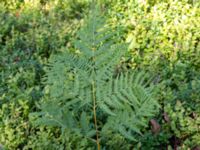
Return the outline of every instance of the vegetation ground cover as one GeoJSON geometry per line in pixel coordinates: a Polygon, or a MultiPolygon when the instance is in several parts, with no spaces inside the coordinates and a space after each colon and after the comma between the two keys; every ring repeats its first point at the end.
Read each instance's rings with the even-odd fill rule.
{"type": "MultiPolygon", "coordinates": [[[[120,70],[134,70],[145,71],[155,77],[153,82],[159,85],[157,99],[160,105],[160,110],[151,120],[149,126],[142,129],[142,136],[137,136],[138,141],[132,141],[119,134],[108,134],[107,139],[101,142],[104,149],[140,149],[144,150],[167,149],[197,149],[200,145],[200,65],[199,59],[200,55],[200,4],[198,0],[167,0],[163,1],[157,0],[146,1],[134,0],[100,0],[101,9],[105,12],[106,25],[115,28],[119,26],[123,28],[120,33],[120,42],[126,42],[129,44],[128,51],[121,62],[120,70]]],[[[2,0],[0,3],[0,145],[6,149],[49,149],[89,149],[93,150],[97,147],[94,142],[82,136],[69,132],[62,134],[61,128],[46,126],[34,126],[31,121],[30,114],[41,110],[39,106],[44,97],[46,96],[44,90],[46,86],[43,81],[50,57],[68,49],[73,52],[76,52],[73,46],[73,40],[77,38],[77,32],[84,24],[84,18],[88,15],[92,1],[88,0],[39,0],[32,1],[24,0],[2,0]]]]}

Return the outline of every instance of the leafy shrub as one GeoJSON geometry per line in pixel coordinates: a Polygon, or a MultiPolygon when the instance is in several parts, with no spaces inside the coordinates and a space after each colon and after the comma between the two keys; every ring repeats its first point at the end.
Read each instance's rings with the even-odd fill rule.
{"type": "MultiPolygon", "coordinates": [[[[47,145],[45,143],[54,143],[57,147],[61,140],[57,143],[52,142],[56,139],[54,129],[50,128],[48,129],[48,133],[44,133],[47,131],[39,128],[32,127],[29,123],[28,114],[31,112],[36,111],[35,103],[39,101],[42,95],[43,86],[41,83],[41,76],[44,74],[43,67],[50,54],[63,47],[67,46],[69,38],[78,27],[77,24],[81,18],[72,20],[62,21],[62,22],[52,14],[47,15],[46,11],[39,8],[44,7],[38,3],[37,7],[33,7],[27,3],[20,2],[19,8],[15,6],[1,1],[0,4],[0,49],[0,113],[0,144],[6,149],[26,149],[26,147],[30,148],[39,149],[43,144],[44,146],[40,149],[44,149],[47,145]],[[49,136],[46,142],[42,137],[49,136]],[[58,24],[55,22],[61,22],[58,24]],[[41,145],[37,144],[39,142],[41,145]]],[[[14,2],[19,3],[16,1],[11,1],[14,2]]],[[[72,7],[69,4],[68,7],[72,7]]]]}
{"type": "Polygon", "coordinates": [[[157,75],[157,80],[162,82],[163,86],[160,91],[160,103],[163,107],[160,116],[158,116],[159,124],[163,127],[158,136],[155,136],[151,133],[146,132],[146,137],[140,140],[144,148],[148,149],[158,147],[164,143],[165,147],[172,145],[174,145],[172,137],[180,138],[180,145],[176,144],[184,149],[191,148],[199,144],[200,135],[196,126],[199,126],[199,121],[195,122],[199,117],[199,100],[200,96],[198,91],[199,89],[198,82],[199,84],[199,60],[199,32],[200,27],[198,22],[200,21],[199,5],[199,1],[184,1],[186,0],[177,1],[173,0],[169,1],[145,1],[130,0],[126,1],[121,1],[110,3],[107,7],[113,8],[108,13],[109,21],[111,25],[120,24],[126,26],[126,30],[123,35],[128,42],[130,42],[129,53],[130,62],[128,63],[134,68],[144,68],[157,75]],[[167,124],[163,119],[162,112],[167,112],[171,121],[173,120],[179,120],[178,113],[175,109],[177,101],[180,101],[182,109],[186,112],[179,112],[179,114],[187,125],[181,126],[179,121],[174,121],[176,128],[172,130],[172,124],[167,124]],[[196,118],[190,118],[191,114],[195,114],[196,118]],[[191,128],[194,131],[195,135],[190,132],[191,128]],[[173,113],[177,118],[171,117],[173,113]],[[149,147],[144,147],[146,143],[149,147]]]}

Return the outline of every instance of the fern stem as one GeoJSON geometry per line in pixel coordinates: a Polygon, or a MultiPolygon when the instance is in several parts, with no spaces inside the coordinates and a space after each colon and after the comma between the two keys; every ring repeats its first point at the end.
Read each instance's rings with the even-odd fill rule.
{"type": "Polygon", "coordinates": [[[92,85],[92,90],[93,104],[93,110],[94,118],[94,122],[96,133],[96,139],[97,149],[100,150],[100,145],[99,141],[98,128],[97,122],[96,111],[96,103],[95,88],[95,84],[93,80],[92,85]]]}

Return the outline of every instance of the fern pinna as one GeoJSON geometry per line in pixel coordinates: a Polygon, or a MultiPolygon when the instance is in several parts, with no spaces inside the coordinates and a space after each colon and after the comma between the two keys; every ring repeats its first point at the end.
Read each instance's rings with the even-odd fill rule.
{"type": "Polygon", "coordinates": [[[135,73],[132,71],[121,72],[116,75],[116,67],[119,63],[121,58],[127,51],[127,44],[122,44],[118,43],[117,35],[118,31],[114,32],[111,28],[106,27],[104,18],[100,14],[99,9],[94,9],[86,21],[86,25],[81,28],[77,34],[77,39],[73,41],[76,52],[71,52],[67,51],[60,54],[53,55],[50,60],[46,73],[45,80],[46,89],[48,92],[44,101],[41,105],[41,112],[36,113],[38,118],[36,122],[41,124],[57,126],[61,127],[63,131],[68,130],[75,133],[80,134],[91,139],[95,139],[98,150],[100,147],[101,139],[105,137],[107,133],[120,134],[130,140],[137,140],[134,138],[136,134],[142,134],[141,129],[146,126],[149,119],[151,117],[155,114],[157,106],[157,101],[153,98],[154,90],[153,86],[147,81],[144,73],[135,73]]]}

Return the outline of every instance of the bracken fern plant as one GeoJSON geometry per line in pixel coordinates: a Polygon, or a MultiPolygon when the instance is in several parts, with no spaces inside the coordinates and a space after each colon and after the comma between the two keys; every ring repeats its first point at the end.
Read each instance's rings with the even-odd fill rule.
{"type": "Polygon", "coordinates": [[[100,150],[101,141],[108,133],[119,134],[128,140],[136,141],[135,135],[142,134],[141,129],[148,125],[148,120],[156,113],[158,106],[157,102],[154,97],[155,91],[155,86],[148,80],[148,76],[143,72],[136,73],[132,71],[117,72],[116,69],[121,59],[127,51],[127,44],[122,44],[118,42],[119,36],[118,37],[119,30],[115,31],[107,26],[106,26],[104,17],[100,13],[100,9],[96,7],[90,14],[86,21],[85,25],[77,32],[77,39],[73,41],[76,52],[72,52],[68,51],[53,55],[50,59],[44,82],[46,86],[46,91],[49,91],[44,98],[45,99],[40,106],[41,112],[34,113],[37,117],[35,122],[38,124],[50,125],[60,127],[63,132],[66,130],[83,136],[95,141],[98,150],[100,150]]]}

